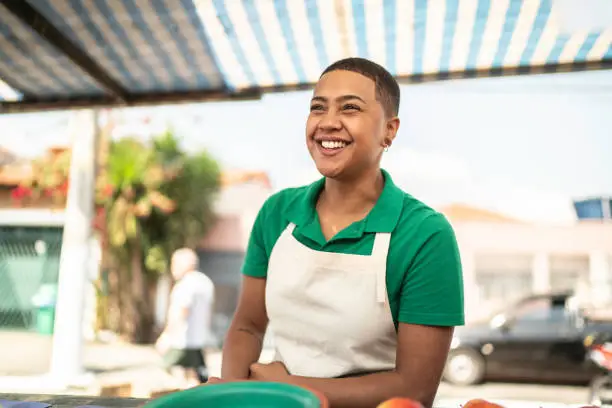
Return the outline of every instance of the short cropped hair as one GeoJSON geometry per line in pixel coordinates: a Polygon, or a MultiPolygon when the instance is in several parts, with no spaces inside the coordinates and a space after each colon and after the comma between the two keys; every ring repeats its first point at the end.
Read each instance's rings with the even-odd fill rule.
{"type": "Polygon", "coordinates": [[[325,69],[321,75],[321,77],[330,72],[340,70],[351,71],[362,75],[374,81],[376,88],[376,98],[382,105],[387,116],[393,117],[398,115],[400,102],[400,88],[398,83],[392,75],[382,66],[372,61],[362,58],[352,57],[340,60],[335,62],[325,69]]]}
{"type": "Polygon", "coordinates": [[[193,249],[189,248],[180,248],[174,252],[172,256],[172,260],[178,262],[188,268],[197,269],[199,265],[199,261],[197,253],[193,249]]]}

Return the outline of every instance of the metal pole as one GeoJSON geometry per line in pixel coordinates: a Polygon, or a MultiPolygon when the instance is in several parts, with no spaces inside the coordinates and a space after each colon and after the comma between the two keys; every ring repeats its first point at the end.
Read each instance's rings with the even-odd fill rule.
{"type": "Polygon", "coordinates": [[[83,343],[83,322],[86,291],[90,269],[89,260],[89,248],[94,213],[95,157],[96,141],[98,134],[98,114],[93,110],[81,110],[74,113],[71,122],[72,149],[70,173],[70,182],[65,213],[65,221],[61,253],[54,334],[53,339],[50,373],[52,379],[66,385],[73,384],[83,373],[82,361],[83,343]]]}

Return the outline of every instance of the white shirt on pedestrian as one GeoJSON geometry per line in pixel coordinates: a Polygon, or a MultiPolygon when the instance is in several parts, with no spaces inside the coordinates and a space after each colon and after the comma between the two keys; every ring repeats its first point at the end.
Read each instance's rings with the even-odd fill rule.
{"type": "Polygon", "coordinates": [[[175,284],[171,292],[170,299],[170,307],[169,316],[175,315],[174,311],[179,308],[188,308],[188,316],[169,333],[169,342],[171,347],[177,349],[184,349],[201,348],[205,346],[211,335],[211,323],[214,298],[214,285],[211,279],[203,273],[198,271],[193,271],[188,273],[175,284]]]}

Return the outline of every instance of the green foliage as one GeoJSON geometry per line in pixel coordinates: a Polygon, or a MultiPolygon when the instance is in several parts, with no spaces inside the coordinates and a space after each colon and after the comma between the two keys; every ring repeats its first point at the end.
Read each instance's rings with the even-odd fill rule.
{"type": "MultiPolygon", "coordinates": [[[[179,141],[170,130],[147,143],[128,137],[110,143],[105,166],[100,171],[96,184],[96,217],[94,227],[100,235],[103,245],[104,266],[114,278],[107,294],[99,297],[102,323],[120,331],[136,341],[149,341],[152,335],[153,320],[149,288],[159,275],[167,271],[172,251],[185,246],[195,248],[207,231],[213,220],[213,202],[220,183],[220,170],[214,159],[206,152],[190,154],[181,149],[179,141]],[[108,310],[118,310],[118,318],[108,318],[108,310]]],[[[70,151],[46,156],[33,164],[32,177],[11,192],[15,204],[22,205],[46,195],[64,203],[68,191],[69,179],[70,151]]]]}
{"type": "Polygon", "coordinates": [[[219,186],[220,170],[215,160],[206,151],[191,155],[181,149],[178,139],[169,131],[157,137],[148,145],[134,139],[126,138],[112,143],[110,147],[106,181],[106,193],[101,200],[107,214],[106,233],[111,249],[116,252],[140,248],[146,271],[151,274],[161,274],[167,270],[172,251],[184,246],[194,247],[201,240],[211,224],[213,218],[212,205],[219,186]]]}

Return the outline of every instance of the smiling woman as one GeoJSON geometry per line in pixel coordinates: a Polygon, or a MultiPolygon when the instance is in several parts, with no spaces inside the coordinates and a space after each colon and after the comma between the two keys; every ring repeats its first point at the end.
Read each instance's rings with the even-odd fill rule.
{"type": "Polygon", "coordinates": [[[316,87],[311,103],[310,113],[306,126],[307,145],[320,173],[333,179],[353,177],[352,172],[360,173],[366,167],[376,169],[372,164],[379,161],[383,150],[391,145],[399,127],[398,113],[400,94],[399,86],[392,76],[383,68],[375,64],[368,64],[366,70],[362,59],[346,59],[335,63],[325,70],[316,87]],[[342,174],[335,174],[342,169],[342,174]]]}
{"type": "Polygon", "coordinates": [[[284,190],[268,199],[260,211],[252,230],[243,271],[243,284],[238,306],[224,346],[222,377],[211,382],[246,379],[283,382],[309,387],[325,394],[333,407],[372,407],[393,397],[405,397],[417,400],[429,408],[433,402],[447,356],[454,326],[463,324],[463,289],[461,267],[454,232],[443,216],[395,186],[390,175],[380,168],[381,155],[393,142],[400,124],[398,113],[400,95],[397,81],[382,67],[365,59],[351,58],[336,62],[324,71],[315,88],[306,125],[306,144],[317,169],[324,177],[308,186],[284,190]],[[268,325],[275,337],[276,357],[271,364],[257,364],[268,325]]]}

